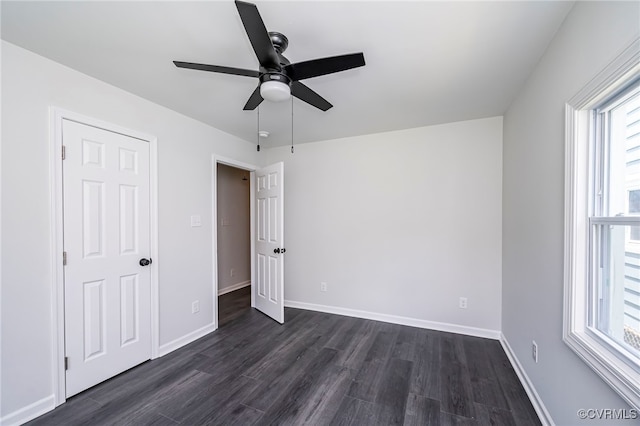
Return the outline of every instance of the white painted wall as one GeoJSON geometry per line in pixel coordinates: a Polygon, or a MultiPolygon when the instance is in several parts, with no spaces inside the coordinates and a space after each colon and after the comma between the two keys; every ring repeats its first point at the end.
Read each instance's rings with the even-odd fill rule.
{"type": "Polygon", "coordinates": [[[2,272],[1,330],[2,341],[0,419],[50,397],[53,392],[52,382],[51,287],[50,259],[49,106],[55,106],[158,137],[159,203],[159,249],[160,345],[166,345],[212,323],[213,277],[212,233],[212,153],[248,163],[257,163],[255,145],[249,143],[7,43],[2,41],[2,272]],[[190,228],[191,214],[201,214],[203,227],[190,228]],[[191,301],[200,300],[200,314],[191,315],[191,301]]]}
{"type": "MultiPolygon", "coordinates": [[[[503,333],[557,425],[573,425],[581,423],[575,413],[581,408],[629,408],[624,402],[562,342],[563,315],[563,223],[564,191],[564,104],[638,35],[640,28],[640,2],[577,2],[526,85],[506,113],[504,120],[503,235],[503,333]],[[530,354],[532,339],[539,345],[539,363],[535,365],[530,354]]],[[[601,424],[594,420],[585,420],[583,424],[601,424]]]]}
{"type": "Polygon", "coordinates": [[[217,217],[218,223],[217,243],[218,257],[218,292],[224,292],[240,284],[250,282],[251,275],[250,204],[250,172],[225,165],[217,164],[217,187],[218,213],[217,217]],[[234,276],[229,272],[234,269],[234,276]]]}
{"type": "Polygon", "coordinates": [[[285,298],[293,302],[342,308],[495,331],[501,328],[501,189],[502,117],[478,120],[299,145],[292,156],[289,147],[267,149],[268,162],[285,161],[285,298]],[[468,298],[468,309],[457,308],[460,295],[468,298]],[[328,292],[320,292],[320,282],[328,282],[328,292]]]}

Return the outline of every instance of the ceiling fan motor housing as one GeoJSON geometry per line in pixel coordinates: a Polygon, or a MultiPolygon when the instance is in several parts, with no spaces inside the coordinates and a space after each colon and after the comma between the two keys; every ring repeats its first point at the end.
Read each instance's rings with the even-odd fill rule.
{"type": "Polygon", "coordinates": [[[269,37],[275,50],[281,54],[287,49],[288,45],[288,38],[284,34],[277,32],[268,32],[269,37]]]}

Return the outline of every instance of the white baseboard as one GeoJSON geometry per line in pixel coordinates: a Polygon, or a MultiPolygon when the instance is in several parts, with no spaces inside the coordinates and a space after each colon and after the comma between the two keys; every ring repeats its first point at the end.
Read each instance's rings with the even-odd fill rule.
{"type": "Polygon", "coordinates": [[[540,420],[544,426],[554,426],[555,424],[550,414],[547,410],[543,402],[519,361],[517,357],[511,348],[505,336],[501,332],[500,342],[507,356],[526,392],[540,420]]]}
{"type": "Polygon", "coordinates": [[[338,307],[314,304],[285,300],[285,306],[289,307],[354,317],[422,328],[441,331],[499,340],[501,335],[501,331],[459,325],[398,316],[371,312],[338,307]]]}
{"type": "Polygon", "coordinates": [[[215,324],[209,324],[188,334],[163,345],[158,348],[158,357],[161,357],[204,336],[216,330],[215,324]]]}
{"type": "Polygon", "coordinates": [[[246,287],[251,285],[251,281],[247,280],[239,283],[234,284],[228,287],[223,288],[218,290],[218,296],[246,287]]]}
{"type": "Polygon", "coordinates": [[[29,405],[0,418],[0,425],[7,426],[21,425],[54,409],[55,407],[55,395],[51,395],[29,405]]]}

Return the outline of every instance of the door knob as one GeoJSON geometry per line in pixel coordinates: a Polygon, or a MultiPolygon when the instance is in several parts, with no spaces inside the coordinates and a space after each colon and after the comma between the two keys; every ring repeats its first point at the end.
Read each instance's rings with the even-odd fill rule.
{"type": "Polygon", "coordinates": [[[274,248],[274,253],[279,254],[281,252],[280,248],[276,248],[275,250],[274,248]]]}
{"type": "Polygon", "coordinates": [[[139,262],[140,266],[147,266],[152,263],[152,261],[151,259],[142,258],[139,262]]]}

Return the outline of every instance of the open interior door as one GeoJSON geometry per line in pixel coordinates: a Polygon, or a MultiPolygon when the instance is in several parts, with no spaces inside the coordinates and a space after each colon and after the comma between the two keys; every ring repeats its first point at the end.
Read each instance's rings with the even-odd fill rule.
{"type": "Polygon", "coordinates": [[[284,244],[283,216],[284,198],[283,178],[284,164],[280,162],[255,172],[256,182],[255,192],[256,196],[255,257],[255,280],[254,293],[255,307],[259,310],[280,323],[284,323],[284,255],[285,251],[284,244]]]}

